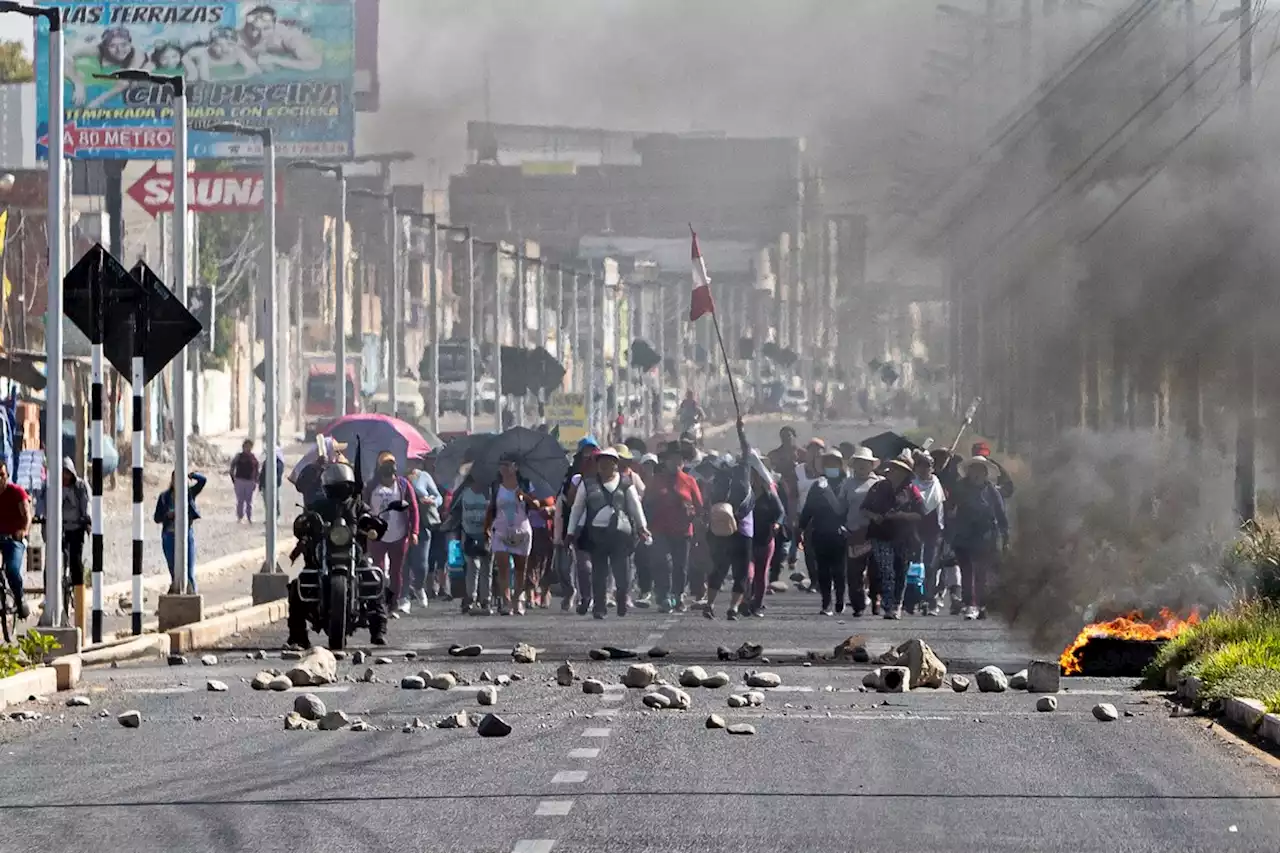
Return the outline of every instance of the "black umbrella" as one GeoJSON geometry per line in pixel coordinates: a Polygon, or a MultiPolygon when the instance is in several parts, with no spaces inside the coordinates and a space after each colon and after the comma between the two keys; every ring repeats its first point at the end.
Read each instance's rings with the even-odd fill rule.
{"type": "Polygon", "coordinates": [[[523,427],[515,427],[496,436],[483,447],[473,472],[477,477],[483,477],[486,481],[497,476],[499,461],[504,458],[512,458],[517,462],[521,476],[553,493],[557,492],[568,471],[569,461],[564,450],[551,434],[523,427]]]}
{"type": "Polygon", "coordinates": [[[898,456],[905,450],[920,450],[920,446],[894,432],[885,432],[862,441],[861,444],[869,449],[882,461],[892,459],[898,456]]]}
{"type": "Polygon", "coordinates": [[[456,486],[461,467],[468,462],[474,463],[483,453],[486,446],[498,436],[493,433],[476,433],[455,438],[445,444],[437,456],[434,478],[441,489],[451,489],[456,486]]]}
{"type": "Polygon", "coordinates": [[[637,338],[632,343],[629,353],[629,360],[632,366],[641,371],[647,372],[658,366],[661,362],[661,357],[646,340],[637,338]]]}

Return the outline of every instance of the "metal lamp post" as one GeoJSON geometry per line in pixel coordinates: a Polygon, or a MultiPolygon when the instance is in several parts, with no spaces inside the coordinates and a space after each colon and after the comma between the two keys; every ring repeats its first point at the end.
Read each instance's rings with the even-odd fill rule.
{"type": "Polygon", "coordinates": [[[335,306],[335,418],[342,417],[347,413],[346,374],[347,350],[346,325],[347,231],[347,175],[343,164],[329,164],[312,161],[296,161],[289,164],[293,168],[314,171],[336,177],[339,184],[339,216],[337,226],[337,264],[335,306]]]}
{"type": "Polygon", "coordinates": [[[428,403],[430,407],[429,422],[431,433],[438,435],[440,400],[439,385],[440,379],[439,356],[439,289],[436,266],[438,262],[438,227],[436,215],[396,208],[395,213],[415,223],[427,222],[428,232],[428,268],[429,332],[431,340],[431,392],[428,403]]]}
{"type": "Polygon", "coordinates": [[[385,202],[391,224],[388,240],[389,257],[387,266],[390,272],[389,285],[390,318],[388,348],[388,365],[387,370],[389,403],[393,417],[398,417],[398,407],[397,380],[400,370],[400,319],[401,283],[398,276],[398,229],[395,222],[396,212],[393,192],[383,192],[356,187],[348,190],[349,195],[375,199],[385,202]]]}

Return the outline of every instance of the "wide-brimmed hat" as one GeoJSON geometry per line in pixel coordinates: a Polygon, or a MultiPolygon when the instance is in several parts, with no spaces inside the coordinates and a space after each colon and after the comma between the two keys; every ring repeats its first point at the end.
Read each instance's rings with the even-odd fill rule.
{"type": "Polygon", "coordinates": [[[642,455],[640,460],[641,464],[652,464],[657,465],[659,461],[658,456],[652,453],[646,453],[642,455]]]}
{"type": "Polygon", "coordinates": [[[905,461],[899,458],[891,459],[886,465],[886,468],[897,468],[907,473],[914,473],[913,467],[905,461]]]}
{"type": "Polygon", "coordinates": [[[865,446],[858,446],[854,452],[849,458],[850,461],[868,461],[876,464],[879,460],[871,450],[865,446]]]}
{"type": "Polygon", "coordinates": [[[634,460],[634,455],[631,449],[624,444],[614,445],[612,449],[620,460],[626,461],[630,461],[634,460]]]}
{"type": "Polygon", "coordinates": [[[390,462],[394,463],[397,461],[395,454],[389,451],[383,451],[377,455],[376,465],[380,466],[386,462],[390,462]]]}
{"type": "Polygon", "coordinates": [[[844,460],[844,456],[840,450],[836,448],[826,448],[821,454],[821,459],[834,459],[843,462],[844,460]]]}
{"type": "Polygon", "coordinates": [[[611,447],[607,447],[599,450],[595,457],[602,459],[605,458],[610,458],[616,461],[620,458],[617,450],[611,447]]]}

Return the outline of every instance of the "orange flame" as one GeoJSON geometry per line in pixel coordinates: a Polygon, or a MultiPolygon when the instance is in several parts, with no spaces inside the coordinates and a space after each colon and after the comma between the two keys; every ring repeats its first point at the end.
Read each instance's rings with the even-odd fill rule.
{"type": "Polygon", "coordinates": [[[1060,656],[1060,665],[1064,674],[1070,675],[1082,672],[1078,653],[1091,639],[1104,637],[1133,640],[1150,640],[1171,639],[1199,622],[1198,613],[1193,613],[1185,620],[1169,609],[1163,607],[1156,618],[1146,619],[1140,612],[1135,611],[1107,622],[1094,623],[1086,626],[1060,656]]]}

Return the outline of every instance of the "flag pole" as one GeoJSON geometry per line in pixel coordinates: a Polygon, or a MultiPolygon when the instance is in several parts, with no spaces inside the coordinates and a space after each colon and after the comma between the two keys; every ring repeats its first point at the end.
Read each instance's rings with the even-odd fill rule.
{"type": "MultiPolygon", "coordinates": [[[[718,316],[713,307],[710,312],[717,341],[726,369],[726,373],[729,380],[731,394],[736,414],[736,421],[742,421],[742,414],[739,399],[736,388],[736,383],[718,322],[718,316]]],[[[691,223],[688,223],[692,238],[696,241],[696,234],[691,223]]]]}

